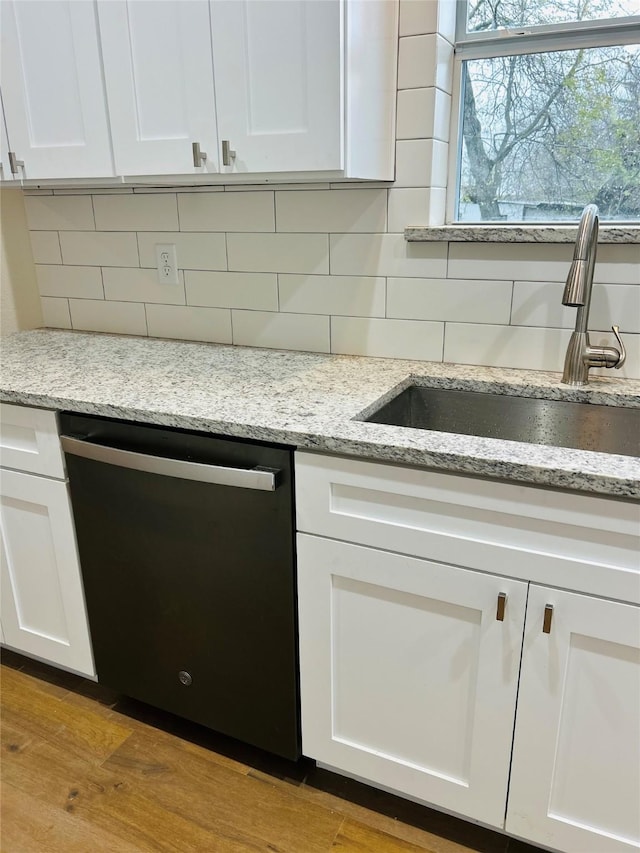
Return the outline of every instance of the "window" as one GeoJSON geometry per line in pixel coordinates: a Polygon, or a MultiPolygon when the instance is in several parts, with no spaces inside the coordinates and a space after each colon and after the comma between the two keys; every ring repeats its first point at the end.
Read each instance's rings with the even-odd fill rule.
{"type": "Polygon", "coordinates": [[[460,81],[456,186],[451,211],[454,222],[506,221],[531,222],[575,221],[586,203],[597,203],[603,220],[640,220],[640,0],[458,0],[456,47],[456,73],[460,81]]]}

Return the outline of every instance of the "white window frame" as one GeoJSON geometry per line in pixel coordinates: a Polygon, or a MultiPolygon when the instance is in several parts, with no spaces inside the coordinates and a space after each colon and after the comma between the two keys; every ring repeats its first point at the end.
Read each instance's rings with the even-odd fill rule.
{"type": "MultiPolygon", "coordinates": [[[[640,15],[609,19],[583,21],[472,33],[466,33],[467,11],[470,0],[456,0],[456,24],[454,50],[453,93],[449,149],[449,161],[446,204],[446,223],[460,227],[475,227],[490,223],[461,221],[456,220],[459,187],[462,144],[461,139],[463,101],[462,94],[462,61],[469,60],[543,52],[640,43],[640,15]]],[[[492,223],[501,227],[535,225],[530,222],[513,222],[492,223]]],[[[543,224],[550,227],[562,223],[550,221],[543,224]]]]}

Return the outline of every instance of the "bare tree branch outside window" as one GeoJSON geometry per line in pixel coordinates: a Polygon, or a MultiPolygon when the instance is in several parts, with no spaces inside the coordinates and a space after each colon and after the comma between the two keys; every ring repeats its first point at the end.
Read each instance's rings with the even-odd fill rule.
{"type": "MultiPolygon", "coordinates": [[[[585,203],[596,202],[605,220],[640,220],[640,43],[615,46],[591,47],[466,60],[462,64],[462,143],[458,213],[459,221],[498,220],[539,221],[576,219],[585,203]]],[[[473,32],[612,17],[631,13],[623,0],[480,0],[469,4],[468,31],[473,32]]]]}

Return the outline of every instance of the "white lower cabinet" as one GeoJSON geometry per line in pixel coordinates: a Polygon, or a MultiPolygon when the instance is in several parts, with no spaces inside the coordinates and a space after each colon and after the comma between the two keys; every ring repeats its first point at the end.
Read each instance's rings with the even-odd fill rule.
{"type": "MultiPolygon", "coordinates": [[[[12,649],[91,677],[95,674],[71,508],[66,480],[1,467],[0,472],[0,577],[1,583],[0,616],[2,627],[2,642],[12,649]]],[[[54,413],[3,404],[0,442],[3,462],[21,461],[20,453],[25,455],[25,462],[48,470],[57,463],[50,442],[51,433],[49,420],[55,424],[54,413]],[[43,434],[43,442],[25,439],[43,434]]]]}
{"type": "Polygon", "coordinates": [[[640,522],[639,503],[299,452],[296,461],[302,732],[304,754],[339,772],[565,853],[620,853],[640,849],[640,567],[638,561],[640,522]]]}
{"type": "Polygon", "coordinates": [[[520,651],[526,600],[527,584],[423,560],[301,534],[298,539],[303,752],[324,763],[380,785],[496,826],[503,826],[515,710],[520,651]],[[506,596],[503,621],[497,619],[500,595],[506,596]]]}
{"type": "Polygon", "coordinates": [[[582,853],[614,853],[637,850],[640,845],[640,625],[638,607],[532,585],[528,604],[506,828],[510,832],[549,847],[582,853]],[[544,632],[544,614],[547,607],[553,607],[548,633],[544,632]]]}

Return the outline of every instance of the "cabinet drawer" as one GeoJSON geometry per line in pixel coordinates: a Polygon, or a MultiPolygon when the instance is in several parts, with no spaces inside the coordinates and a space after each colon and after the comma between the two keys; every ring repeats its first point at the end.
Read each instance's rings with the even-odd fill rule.
{"type": "Polygon", "coordinates": [[[62,479],[65,475],[63,456],[60,446],[55,412],[7,404],[0,404],[0,463],[6,467],[62,479]]]}
{"type": "Polygon", "coordinates": [[[640,504],[636,502],[377,463],[300,452],[296,456],[297,519],[299,531],[372,546],[447,563],[632,602],[640,602],[640,504]]]}

